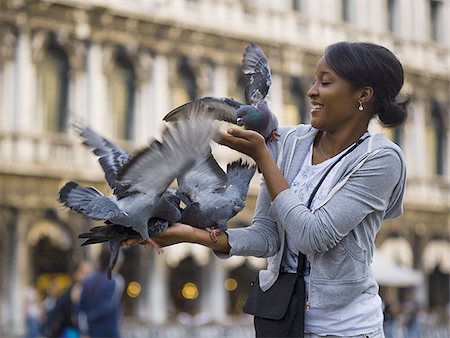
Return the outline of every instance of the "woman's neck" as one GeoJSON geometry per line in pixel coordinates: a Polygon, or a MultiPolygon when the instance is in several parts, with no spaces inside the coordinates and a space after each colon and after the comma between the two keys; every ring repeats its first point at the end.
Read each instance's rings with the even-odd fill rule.
{"type": "Polygon", "coordinates": [[[315,154],[314,158],[318,161],[313,161],[318,163],[322,162],[335,156],[354,143],[358,141],[361,137],[368,129],[364,129],[357,132],[348,133],[348,134],[343,133],[339,134],[325,131],[319,131],[314,142],[315,154]]]}

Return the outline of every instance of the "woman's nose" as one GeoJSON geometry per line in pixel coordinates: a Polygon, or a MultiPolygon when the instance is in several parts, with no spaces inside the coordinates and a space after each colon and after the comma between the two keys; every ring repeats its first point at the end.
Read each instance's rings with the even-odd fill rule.
{"type": "Polygon", "coordinates": [[[316,95],[317,95],[317,90],[315,85],[313,84],[309,90],[307,91],[307,95],[308,97],[312,97],[316,95]]]}

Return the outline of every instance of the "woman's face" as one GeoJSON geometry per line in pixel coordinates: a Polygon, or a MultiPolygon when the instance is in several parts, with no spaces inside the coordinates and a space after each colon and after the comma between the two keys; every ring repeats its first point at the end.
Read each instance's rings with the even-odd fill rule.
{"type": "Polygon", "coordinates": [[[361,92],[352,88],[351,83],[336,74],[329,66],[323,56],[317,64],[314,81],[312,86],[306,94],[310,97],[311,105],[311,125],[316,128],[323,131],[334,132],[340,129],[354,128],[356,124],[360,123],[366,119],[365,114],[358,110],[359,103],[358,102],[361,92]]]}

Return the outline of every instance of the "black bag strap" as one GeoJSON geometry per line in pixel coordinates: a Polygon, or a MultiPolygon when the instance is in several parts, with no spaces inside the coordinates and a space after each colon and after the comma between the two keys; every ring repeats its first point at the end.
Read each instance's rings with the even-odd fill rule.
{"type": "MultiPolygon", "coordinates": [[[[318,183],[312,192],[308,201],[307,205],[306,205],[309,210],[310,208],[313,200],[318,190],[325,179],[331,170],[346,156],[350,153],[359,145],[366,139],[370,136],[368,135],[364,137],[359,139],[358,141],[354,143],[352,147],[350,148],[343,154],[334,162],[332,164],[327,170],[318,183]]],[[[304,271],[306,262],[306,257],[303,253],[299,252],[298,256],[298,260],[297,273],[304,275],[304,271]]]]}

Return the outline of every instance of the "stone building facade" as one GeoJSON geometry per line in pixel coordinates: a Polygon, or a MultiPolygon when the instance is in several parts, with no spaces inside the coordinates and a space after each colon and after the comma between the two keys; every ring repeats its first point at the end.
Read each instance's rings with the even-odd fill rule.
{"type": "MultiPolygon", "coordinates": [[[[68,126],[73,119],[82,119],[97,131],[133,151],[160,134],[163,125],[161,118],[172,108],[193,98],[208,95],[243,98],[243,79],[240,69],[243,50],[249,42],[256,41],[266,53],[272,68],[273,82],[270,93],[270,103],[283,125],[309,122],[306,92],[312,80],[316,62],[328,44],[342,40],[361,40],[383,44],[397,54],[405,68],[406,80],[403,92],[413,98],[408,121],[404,127],[391,131],[384,130],[374,121],[372,131],[385,133],[403,148],[408,164],[408,186],[403,217],[385,223],[377,239],[378,248],[405,266],[419,270],[424,279],[417,285],[422,304],[432,307],[442,307],[449,303],[450,245],[449,137],[450,57],[450,1],[444,0],[214,0],[0,0],[0,262],[0,335],[20,334],[24,329],[23,289],[30,283],[45,289],[52,278],[65,286],[71,262],[82,257],[95,258],[99,247],[81,248],[76,235],[89,229],[94,224],[62,208],[56,200],[58,189],[69,179],[108,191],[95,157],[82,147],[68,126]]],[[[248,282],[264,263],[261,259],[237,258],[221,262],[205,248],[192,245],[179,245],[158,256],[148,249],[134,248],[126,251],[126,263],[122,271],[127,283],[136,282],[143,290],[134,294],[130,287],[125,300],[126,314],[156,324],[165,323],[181,311],[192,314],[206,313],[217,320],[240,312],[248,282]],[[194,286],[194,292],[183,296],[183,287],[194,286]]],[[[229,226],[249,225],[258,188],[258,177],[254,177],[246,208],[229,226]]],[[[223,164],[239,155],[217,146],[213,149],[223,164]]],[[[386,291],[401,296],[398,285],[386,286],[386,291]]]]}

